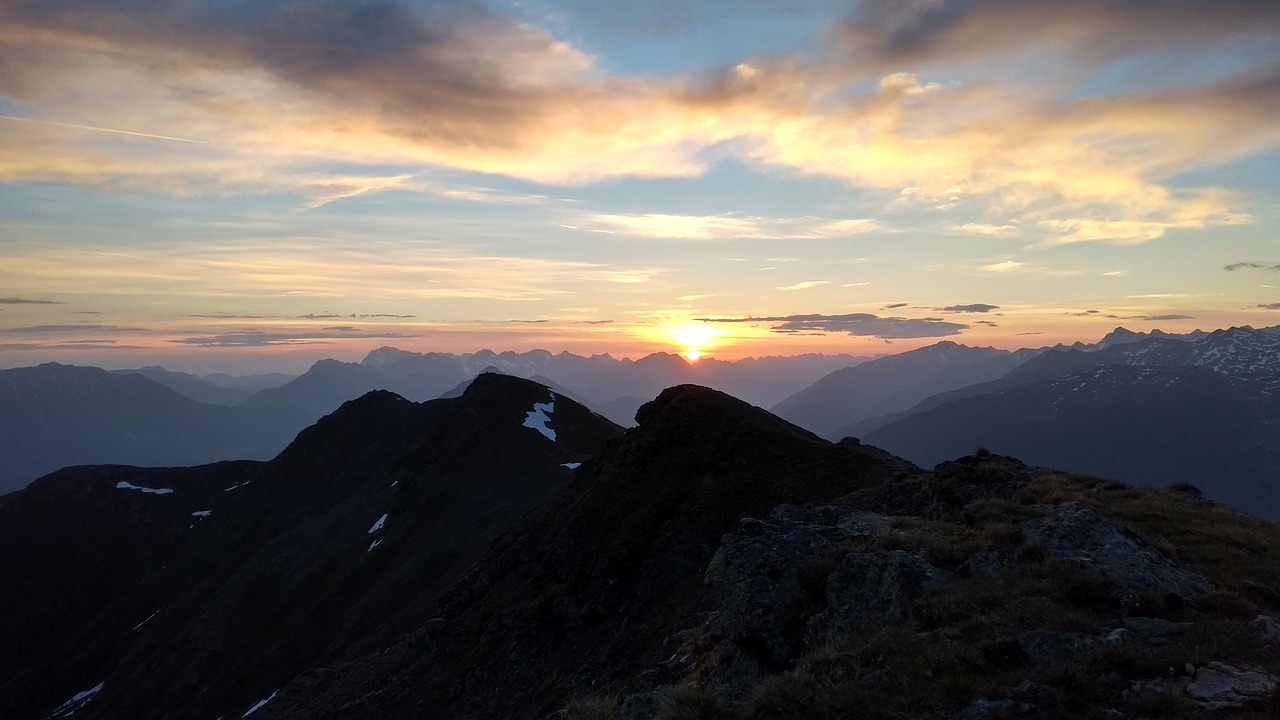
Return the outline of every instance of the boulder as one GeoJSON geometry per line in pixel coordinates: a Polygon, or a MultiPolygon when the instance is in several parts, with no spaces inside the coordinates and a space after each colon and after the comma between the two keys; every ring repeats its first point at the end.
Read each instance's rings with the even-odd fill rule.
{"type": "Polygon", "coordinates": [[[1093,508],[1079,503],[1068,502],[1046,508],[1047,516],[1022,522],[1020,527],[1027,541],[1042,544],[1055,559],[1078,564],[1081,568],[1105,581],[1116,590],[1125,593],[1154,592],[1161,595],[1191,596],[1209,591],[1212,586],[1203,576],[1180,569],[1174,562],[1126,528],[1107,521],[1093,508]]]}
{"type": "Polygon", "coordinates": [[[1277,623],[1271,616],[1265,615],[1259,615],[1249,623],[1250,628],[1255,632],[1265,645],[1275,651],[1280,651],[1280,623],[1277,623]]]}
{"type": "Polygon", "coordinates": [[[799,654],[800,632],[787,633],[787,624],[797,622],[784,609],[801,605],[807,592],[801,585],[801,574],[818,554],[835,544],[869,532],[878,532],[888,521],[880,517],[846,508],[817,508],[806,510],[785,504],[776,509],[771,520],[742,519],[739,530],[725,535],[705,574],[704,582],[718,590],[720,603],[718,612],[709,625],[711,635],[752,647],[766,666],[783,666],[799,654]]]}
{"type": "Polygon", "coordinates": [[[808,642],[822,642],[849,631],[870,620],[894,622],[902,619],[913,602],[923,594],[950,581],[948,573],[905,551],[896,550],[885,553],[858,552],[847,555],[827,580],[826,593],[827,609],[810,618],[807,636],[808,642]]]}
{"type": "Polygon", "coordinates": [[[1038,630],[1025,632],[1018,635],[1017,640],[1019,646],[1034,666],[1043,667],[1065,664],[1072,660],[1081,652],[1087,649],[1096,642],[1095,638],[1086,634],[1038,630]]]}
{"type": "Polygon", "coordinates": [[[1235,666],[1218,662],[1214,662],[1198,669],[1184,690],[1184,695],[1206,709],[1216,710],[1238,708],[1268,700],[1275,691],[1280,678],[1260,668],[1244,665],[1235,666]]]}

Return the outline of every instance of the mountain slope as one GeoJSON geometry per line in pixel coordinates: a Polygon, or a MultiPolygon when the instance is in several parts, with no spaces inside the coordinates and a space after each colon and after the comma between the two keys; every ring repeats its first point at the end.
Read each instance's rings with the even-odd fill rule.
{"type": "Polygon", "coordinates": [[[136,369],[110,371],[114,374],[123,374],[136,373],[174,390],[182,395],[198,402],[213,405],[237,406],[253,393],[246,391],[215,385],[199,377],[186,373],[170,371],[160,366],[148,366],[136,369]]]}
{"type": "Polygon", "coordinates": [[[1036,351],[1009,352],[990,348],[973,348],[948,341],[943,341],[927,347],[870,361],[832,373],[770,408],[778,415],[826,437],[833,437],[839,428],[859,420],[905,409],[936,393],[998,378],[1036,351]]]}
{"type": "MultiPolygon", "coordinates": [[[[0,687],[0,706],[24,709],[9,717],[42,717],[78,691],[106,682],[84,717],[215,717],[243,712],[258,699],[313,664],[338,661],[374,651],[421,624],[431,599],[475,560],[493,538],[526,513],[554,496],[573,474],[569,466],[586,460],[621,430],[578,405],[528,381],[491,374],[479,377],[460,398],[416,404],[382,391],[351,402],[305,431],[277,458],[199,501],[210,514],[177,531],[182,540],[166,540],[172,528],[150,536],[150,542],[177,542],[182,551],[114,594],[91,597],[101,609],[70,641],[35,657],[5,658],[24,669],[0,687]],[[134,631],[144,612],[157,613],[134,631]]],[[[54,504],[38,503],[48,486],[41,484],[0,502],[0,527],[7,526],[6,512],[27,515],[28,545],[39,548],[50,534],[61,533],[54,504]],[[30,519],[31,502],[43,509],[30,519]]],[[[204,468],[148,477],[152,485],[175,489],[171,494],[140,493],[138,500],[167,506],[194,492],[183,480],[204,468]]],[[[82,549],[52,544],[46,568],[86,562],[82,549]]],[[[37,594],[44,590],[35,582],[23,591],[37,594]]]]}
{"type": "Polygon", "coordinates": [[[198,403],[138,374],[112,374],[96,368],[52,364],[0,371],[0,481],[0,492],[16,489],[38,477],[64,466],[81,464],[192,465],[228,459],[266,459],[280,451],[308,422],[306,414],[286,409],[252,409],[221,407],[198,403]]]}
{"type": "Polygon", "coordinates": [[[1114,478],[1141,485],[1165,486],[1177,481],[1190,481],[1210,496],[1247,512],[1280,519],[1280,502],[1273,486],[1280,473],[1280,400],[1267,392],[1263,381],[1235,379],[1200,367],[1147,368],[1103,366],[945,403],[890,423],[865,436],[866,441],[928,466],[983,445],[1037,464],[1114,478]]]}
{"type": "Polygon", "coordinates": [[[668,389],[638,412],[638,426],[580,474],[570,492],[506,535],[442,601],[440,613],[448,622],[431,638],[431,652],[402,644],[390,655],[380,655],[327,677],[326,686],[282,716],[310,718],[343,716],[335,709],[360,697],[354,717],[411,717],[425,707],[436,717],[542,717],[573,688],[595,686],[650,668],[671,656],[680,643],[671,636],[705,601],[702,573],[722,535],[746,515],[765,514],[780,502],[802,503],[880,485],[912,467],[873,448],[830,444],[757,408],[707,388],[684,386],[668,389]],[[386,662],[404,663],[388,672],[386,662]]]}
{"type": "MultiPolygon", "coordinates": [[[[883,451],[851,441],[834,445],[748,404],[703,387],[673,387],[639,410],[637,427],[622,434],[580,406],[528,381],[486,373],[457,398],[414,404],[388,393],[370,393],[310,428],[275,461],[183,470],[77,469],[0,500],[0,535],[19,524],[36,552],[69,529],[62,516],[87,519],[95,539],[119,535],[129,552],[113,560],[129,577],[77,606],[93,616],[41,656],[7,664],[21,670],[0,682],[5,717],[156,718],[557,719],[787,718],[1206,717],[1216,711],[1243,720],[1273,718],[1280,709],[1280,585],[1280,525],[1236,514],[1185,489],[1140,491],[1112,481],[1066,475],[984,452],[923,471],[883,451]]],[[[63,544],[71,558],[45,557],[46,574],[6,589],[9,599],[75,583],[59,570],[90,568],[112,550],[63,544]]],[[[2,574],[40,564],[0,555],[2,574]]],[[[1222,377],[1201,369],[1184,369],[1186,376],[1222,377]]]]}

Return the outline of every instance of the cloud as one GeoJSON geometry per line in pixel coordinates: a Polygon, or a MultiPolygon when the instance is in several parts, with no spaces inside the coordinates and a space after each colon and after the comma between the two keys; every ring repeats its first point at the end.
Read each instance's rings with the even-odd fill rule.
{"type": "Polygon", "coordinates": [[[882,309],[895,309],[907,306],[910,303],[904,302],[898,302],[887,304],[882,306],[882,309]]]}
{"type": "Polygon", "coordinates": [[[827,315],[817,314],[768,317],[724,318],[696,318],[703,322],[728,323],[770,323],[772,332],[783,334],[844,333],[857,337],[872,337],[890,339],[944,337],[958,334],[970,326],[931,318],[914,319],[891,317],[881,317],[871,314],[858,313],[841,315],[827,315]]]}
{"type": "Polygon", "coordinates": [[[998,327],[998,324],[996,322],[984,320],[974,321],[973,324],[976,325],[983,325],[991,327],[998,327]]]}
{"type": "Polygon", "coordinates": [[[998,273],[1004,273],[1013,272],[1024,269],[1028,266],[1024,263],[1011,260],[1007,260],[982,266],[981,269],[989,272],[998,273]]]}
{"type": "Polygon", "coordinates": [[[56,301],[29,299],[14,297],[8,297],[4,298],[0,298],[0,304],[64,304],[56,301]]]}
{"type": "Polygon", "coordinates": [[[1162,315],[1143,316],[1141,319],[1148,321],[1166,321],[1177,320],[1194,319],[1194,316],[1179,314],[1166,314],[1162,315]]]}
{"type": "Polygon", "coordinates": [[[345,327],[323,328],[318,332],[300,331],[296,332],[278,331],[270,332],[254,329],[203,336],[197,336],[174,339],[168,342],[181,345],[205,347],[264,347],[294,345],[328,344],[335,340],[358,339],[401,339],[415,337],[415,335],[399,333],[379,333],[363,331],[357,328],[345,327]]]}
{"type": "Polygon", "coordinates": [[[1259,262],[1239,262],[1226,265],[1222,269],[1231,272],[1242,269],[1261,269],[1275,271],[1280,271],[1280,263],[1274,264],[1270,264],[1259,262]]]}
{"type": "MultiPolygon", "coordinates": [[[[509,302],[528,302],[560,295],[595,292],[600,283],[632,285],[649,281],[665,272],[659,268],[610,265],[590,262],[468,252],[465,246],[402,242],[391,236],[384,239],[370,238],[344,248],[339,258],[316,252],[315,243],[305,238],[259,242],[229,240],[173,241],[146,247],[131,247],[127,253],[100,253],[94,246],[32,243],[6,248],[6,260],[21,268],[25,278],[71,292],[86,285],[105,287],[127,285],[132,291],[163,293],[172,297],[190,296],[209,309],[209,277],[219,279],[212,297],[274,298],[284,296],[343,298],[323,302],[377,302],[376,308],[398,308],[419,299],[491,300],[509,302]]],[[[252,313],[205,312],[206,319],[267,319],[252,313]]],[[[312,314],[351,317],[337,311],[312,314]]]]}
{"type": "Polygon", "coordinates": [[[1280,310],[1280,302],[1274,303],[1260,304],[1254,307],[1261,309],[1274,310],[1280,310]]]}
{"type": "Polygon", "coordinates": [[[962,225],[953,227],[954,231],[966,234],[994,237],[1003,237],[1015,234],[1018,230],[1017,226],[1009,225],[994,225],[974,223],[967,223],[962,225]]]}
{"type": "Polygon", "coordinates": [[[986,313],[1001,307],[989,304],[979,303],[978,304],[962,305],[954,305],[941,308],[941,311],[951,313],[986,313]]]}
{"type": "Polygon", "coordinates": [[[114,340],[83,339],[83,340],[42,343],[0,343],[0,352],[7,351],[13,351],[84,350],[133,350],[142,349],[141,346],[116,344],[114,340]]]}
{"type": "Polygon", "coordinates": [[[878,221],[867,219],[832,220],[825,218],[808,216],[796,217],[765,217],[730,215],[686,215],[659,213],[641,213],[637,214],[586,214],[570,229],[589,228],[597,231],[660,239],[703,240],[768,239],[822,239],[864,234],[884,230],[885,226],[878,221]]]}
{"type": "Polygon", "coordinates": [[[1131,273],[1127,270],[1118,270],[1116,271],[1109,271],[1101,274],[1105,277],[1128,277],[1131,273]]]}
{"type": "MultiPolygon", "coordinates": [[[[963,224],[960,231],[1000,235],[1018,219],[1019,235],[1041,234],[1047,242],[1150,242],[1169,231],[1248,222],[1231,193],[1172,182],[1197,169],[1275,148],[1280,85],[1270,61],[1234,54],[1236,75],[1195,86],[1174,73],[1155,91],[1098,97],[1079,92],[1110,63],[1156,50],[1214,48],[1230,41],[1270,41],[1280,30],[1275,2],[1223,0],[1207,18],[1200,2],[958,0],[944,3],[879,0],[833,28],[824,46],[809,55],[754,58],[699,74],[628,76],[608,73],[589,53],[532,24],[505,18],[481,3],[319,2],[134,2],[7,3],[0,7],[1,93],[25,116],[111,132],[7,120],[0,144],[0,181],[69,183],[116,190],[175,194],[291,192],[311,207],[387,188],[439,193],[417,179],[424,169],[444,167],[562,185],[616,177],[695,177],[723,157],[825,177],[930,207],[976,202],[1006,224],[963,224]],[[1047,74],[1025,82],[999,70],[1033,63],[1047,74]],[[146,139],[147,135],[203,140],[201,145],[146,139]]],[[[643,236],[696,238],[777,236],[782,231],[736,217],[720,223],[624,216],[620,224],[643,236]]],[[[790,230],[796,236],[840,236],[880,230],[871,220],[817,220],[790,230]]],[[[484,192],[462,189],[457,200],[488,199],[484,192]]]]}
{"type": "Polygon", "coordinates": [[[794,291],[810,289],[829,284],[829,281],[803,281],[792,285],[777,287],[774,289],[782,291],[794,291]]]}
{"type": "Polygon", "coordinates": [[[0,328],[0,333],[5,334],[28,335],[36,335],[75,332],[118,333],[146,333],[148,329],[91,324],[71,324],[69,325],[48,325],[5,328],[0,328]]]}

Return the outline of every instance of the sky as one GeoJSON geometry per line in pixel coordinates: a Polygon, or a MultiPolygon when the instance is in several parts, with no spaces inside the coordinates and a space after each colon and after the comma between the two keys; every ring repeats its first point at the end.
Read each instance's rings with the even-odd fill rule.
{"type": "Polygon", "coordinates": [[[725,358],[810,353],[884,354],[949,340],[1011,349],[1096,340],[1115,326],[1172,331],[1280,324],[1280,8],[1275,0],[1135,0],[589,1],[0,0],[0,368],[52,361],[120,368],[154,364],[187,371],[300,371],[319,357],[355,360],[383,344],[417,351],[544,350],[637,357],[659,350],[725,358]]]}

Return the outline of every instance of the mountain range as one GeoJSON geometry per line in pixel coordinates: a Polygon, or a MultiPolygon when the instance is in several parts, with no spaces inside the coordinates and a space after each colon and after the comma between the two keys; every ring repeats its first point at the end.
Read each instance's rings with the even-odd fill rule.
{"type": "Polygon", "coordinates": [[[120,463],[162,466],[185,466],[230,459],[268,459],[278,453],[299,431],[315,420],[309,413],[286,407],[256,408],[227,407],[200,403],[138,373],[115,374],[96,368],[49,364],[0,371],[0,482],[0,492],[19,488],[38,477],[67,465],[120,463]]]}
{"type": "MultiPolygon", "coordinates": [[[[667,388],[641,408],[627,431],[543,384],[485,372],[454,397],[415,403],[387,391],[368,392],[303,431],[276,458],[171,469],[98,466],[62,469],[0,499],[0,544],[24,550],[0,555],[0,700],[7,718],[292,718],[511,718],[536,720],[849,717],[900,718],[1273,717],[1280,706],[1280,526],[1199,497],[1194,488],[1140,490],[1116,482],[1053,471],[985,451],[942,463],[930,471],[853,438],[835,444],[732,396],[694,384],[667,388]]],[[[1160,383],[1216,382],[1218,373],[1191,367],[1160,383]]]]}

